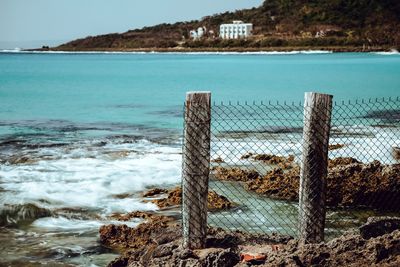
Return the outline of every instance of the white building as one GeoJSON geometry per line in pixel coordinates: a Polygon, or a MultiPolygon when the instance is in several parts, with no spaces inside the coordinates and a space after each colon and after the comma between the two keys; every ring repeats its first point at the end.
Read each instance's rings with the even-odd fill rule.
{"type": "Polygon", "coordinates": [[[244,38],[248,37],[252,35],[253,25],[254,24],[248,23],[244,23],[241,21],[234,21],[230,24],[221,24],[220,27],[220,37],[223,39],[235,39],[244,38]]]}
{"type": "Polygon", "coordinates": [[[190,33],[190,37],[194,39],[195,40],[201,39],[203,37],[206,30],[206,28],[204,27],[199,27],[196,32],[196,30],[191,30],[190,33]]]}

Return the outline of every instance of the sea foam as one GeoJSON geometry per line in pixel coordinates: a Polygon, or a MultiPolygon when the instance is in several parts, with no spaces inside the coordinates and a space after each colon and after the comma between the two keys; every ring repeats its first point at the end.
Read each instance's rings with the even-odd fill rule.
{"type": "Polygon", "coordinates": [[[169,147],[145,141],[140,141],[133,144],[122,144],[108,145],[99,150],[96,155],[91,147],[75,148],[55,148],[53,152],[63,154],[53,160],[42,160],[30,164],[0,165],[0,177],[2,177],[2,187],[5,192],[0,196],[0,204],[11,204],[32,203],[52,209],[71,207],[78,207],[91,210],[100,210],[103,215],[119,212],[128,212],[136,210],[156,210],[157,206],[152,203],[144,203],[141,197],[141,192],[147,188],[156,186],[163,187],[171,186],[179,183],[180,179],[181,161],[180,148],[169,147]],[[115,153],[114,157],[109,157],[110,150],[115,153]],[[119,197],[125,195],[130,197],[119,197]]]}

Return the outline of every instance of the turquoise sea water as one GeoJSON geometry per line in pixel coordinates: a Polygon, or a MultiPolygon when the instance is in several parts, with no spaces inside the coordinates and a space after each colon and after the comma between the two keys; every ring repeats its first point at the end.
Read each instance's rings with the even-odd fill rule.
{"type": "Polygon", "coordinates": [[[398,96],[400,88],[400,55],[382,55],[370,53],[342,53],[336,54],[252,55],[131,54],[0,54],[0,121],[11,121],[32,120],[36,121],[57,120],[64,120],[75,123],[86,123],[107,122],[137,124],[160,127],[180,127],[181,123],[175,118],[179,116],[186,91],[195,90],[210,90],[214,101],[262,100],[301,101],[305,91],[318,91],[333,94],[336,99],[350,99],[398,96]]]}
{"type": "MultiPolygon", "coordinates": [[[[386,54],[372,53],[224,54],[127,54],[86,53],[81,54],[61,53],[0,53],[0,265],[23,266],[27,262],[34,264],[46,263],[58,266],[103,266],[117,255],[99,245],[97,231],[102,224],[117,223],[109,216],[115,212],[124,213],[137,210],[158,211],[153,203],[144,202],[141,193],[145,188],[174,186],[180,183],[182,114],[186,91],[207,90],[212,91],[212,99],[217,102],[260,101],[301,102],[305,91],[316,91],[333,94],[336,100],[400,97],[400,55],[393,53],[386,54]],[[46,209],[42,213],[36,209],[46,209]]],[[[400,132],[380,129],[375,136],[382,144],[389,140],[400,140],[400,132]]],[[[357,155],[349,145],[341,151],[366,161],[378,156],[367,148],[357,155]]],[[[255,148],[244,140],[237,140],[229,149],[243,153],[255,148]]],[[[286,143],[271,143],[267,140],[253,140],[258,148],[285,147],[286,143]]],[[[296,209],[286,208],[278,202],[273,202],[285,212],[296,209]]],[[[366,145],[376,141],[367,136],[366,145]]],[[[230,145],[221,141],[221,148],[230,145]]],[[[216,148],[211,153],[223,153],[216,148]]],[[[270,203],[268,199],[263,198],[262,203],[270,203]]],[[[132,221],[132,227],[141,221],[132,221]]],[[[232,212],[231,217],[240,216],[232,212]]]]}

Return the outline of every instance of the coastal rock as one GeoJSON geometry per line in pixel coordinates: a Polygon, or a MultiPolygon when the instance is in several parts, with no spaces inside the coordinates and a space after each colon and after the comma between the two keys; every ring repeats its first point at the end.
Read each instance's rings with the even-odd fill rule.
{"type": "Polygon", "coordinates": [[[382,235],[390,233],[396,230],[400,230],[400,218],[398,217],[370,217],[365,224],[360,227],[360,232],[361,236],[365,239],[369,239],[375,237],[382,236],[382,235]]]}
{"type": "Polygon", "coordinates": [[[270,154],[257,154],[249,153],[242,156],[241,159],[252,159],[257,161],[261,161],[266,164],[271,165],[278,165],[278,167],[285,169],[289,169],[296,166],[295,162],[294,161],[295,157],[292,155],[287,156],[287,157],[283,156],[279,156],[270,154]]]}
{"type": "Polygon", "coordinates": [[[154,214],[153,213],[140,211],[135,211],[125,214],[115,213],[110,216],[113,219],[120,221],[130,221],[135,218],[148,219],[150,219],[154,217],[155,216],[159,216],[154,214]]]}
{"type": "Polygon", "coordinates": [[[400,210],[400,164],[388,165],[384,165],[377,161],[366,164],[358,163],[351,164],[330,169],[328,175],[328,204],[334,206],[338,205],[349,206],[365,206],[374,208],[378,208],[382,210],[400,210]]]}
{"type": "MultiPolygon", "coordinates": [[[[378,208],[384,210],[400,210],[400,164],[384,165],[377,161],[366,164],[360,162],[352,158],[336,158],[329,161],[329,169],[327,179],[327,204],[330,206],[347,206],[351,207],[358,206],[374,208],[378,208]]],[[[222,180],[228,180],[244,182],[244,187],[248,190],[274,198],[294,201],[298,200],[300,168],[297,166],[290,169],[276,168],[270,171],[265,176],[256,175],[254,171],[244,170],[237,168],[230,169],[219,167],[214,170],[216,178],[222,180]]]]}
{"type": "MultiPolygon", "coordinates": [[[[181,205],[182,201],[182,189],[179,187],[168,191],[168,196],[165,198],[152,200],[152,202],[156,204],[158,207],[163,208],[174,206],[181,205]]],[[[213,191],[209,190],[208,195],[208,210],[213,211],[218,210],[229,209],[233,207],[233,203],[228,200],[225,196],[220,195],[213,191]]]]}
{"type": "Polygon", "coordinates": [[[177,225],[173,223],[173,219],[165,216],[151,216],[147,222],[139,224],[136,228],[132,228],[125,225],[113,225],[115,224],[101,226],[99,231],[100,235],[100,242],[104,245],[113,248],[122,249],[131,248],[136,249],[153,244],[160,244],[158,237],[163,235],[163,243],[177,239],[180,235],[181,232],[177,225]]]}
{"type": "Polygon", "coordinates": [[[181,235],[181,226],[172,221],[168,221],[167,224],[159,224],[158,220],[164,221],[163,216],[157,216],[142,224],[135,228],[130,228],[126,226],[119,226],[111,225],[102,227],[100,231],[101,240],[102,244],[109,246],[122,252],[122,255],[110,263],[108,267],[137,266],[171,266],[226,267],[235,266],[240,260],[240,249],[242,245],[250,246],[256,244],[274,244],[283,240],[290,240],[285,237],[262,235],[253,235],[237,231],[235,232],[227,232],[221,229],[212,228],[208,228],[206,248],[195,250],[185,249],[181,247],[183,241],[181,235]]]}
{"type": "Polygon", "coordinates": [[[213,169],[215,177],[220,180],[239,181],[245,182],[253,180],[259,177],[260,176],[258,172],[251,170],[244,170],[236,167],[232,168],[226,168],[218,166],[219,167],[217,167],[213,169]]]}
{"type": "Polygon", "coordinates": [[[340,166],[352,164],[357,163],[361,163],[356,159],[349,157],[337,157],[339,158],[329,159],[328,163],[328,167],[331,168],[337,167],[340,166]]]}
{"type": "Polygon", "coordinates": [[[254,154],[252,153],[248,153],[243,155],[242,155],[240,159],[247,159],[251,158],[254,154]]]}
{"type": "Polygon", "coordinates": [[[213,191],[209,191],[207,201],[208,199],[208,210],[211,211],[220,210],[224,210],[232,208],[235,205],[227,199],[225,196],[220,195],[213,191]]]}
{"type": "Polygon", "coordinates": [[[330,151],[339,149],[345,147],[345,145],[343,144],[329,144],[328,149],[330,151]]]}
{"type": "Polygon", "coordinates": [[[45,217],[48,217],[52,215],[50,210],[43,208],[39,207],[35,204],[27,203],[29,204],[15,205],[11,205],[5,204],[0,210],[0,226],[15,226],[22,223],[27,223],[32,222],[37,219],[45,217]]]}
{"type": "Polygon", "coordinates": [[[153,189],[152,189],[148,191],[143,194],[143,197],[151,197],[162,194],[168,193],[168,190],[167,189],[155,188],[153,189]]]}
{"type": "Polygon", "coordinates": [[[234,249],[230,248],[226,249],[214,248],[213,249],[203,250],[199,252],[199,260],[201,264],[201,266],[208,267],[222,267],[235,266],[240,260],[240,258],[238,254],[234,249]]]}
{"type": "Polygon", "coordinates": [[[13,165],[27,164],[27,165],[36,163],[40,160],[37,158],[32,157],[34,156],[28,155],[18,155],[10,157],[6,161],[6,163],[13,165]]]}
{"type": "Polygon", "coordinates": [[[175,223],[163,225],[152,222],[146,222],[136,228],[121,227],[123,233],[111,226],[103,227],[110,230],[106,236],[101,235],[101,239],[119,237],[123,242],[125,249],[122,255],[110,263],[109,267],[142,266],[180,266],[213,267],[248,266],[254,264],[261,266],[324,266],[328,267],[339,266],[400,266],[400,230],[395,230],[389,233],[365,239],[361,235],[349,234],[334,239],[326,243],[312,244],[305,244],[293,239],[278,239],[265,235],[255,235],[239,232],[226,232],[221,229],[210,228],[208,231],[206,248],[197,250],[184,249],[181,247],[182,241],[180,230],[181,226],[175,223]],[[137,240],[146,237],[133,245],[132,240],[137,240]],[[244,261],[247,254],[247,261],[239,262],[241,257],[244,261]]]}
{"type": "Polygon", "coordinates": [[[168,194],[166,198],[152,200],[152,202],[156,204],[158,207],[163,208],[174,206],[181,205],[182,201],[182,189],[179,187],[168,191],[168,194]]]}
{"type": "Polygon", "coordinates": [[[400,147],[392,147],[392,155],[394,159],[399,160],[400,160],[400,147]]]}
{"type": "Polygon", "coordinates": [[[261,194],[267,195],[274,198],[290,200],[295,200],[298,198],[299,178],[299,167],[294,169],[287,172],[280,168],[276,168],[269,172],[264,176],[251,181],[248,181],[245,186],[246,189],[261,194]]]}
{"type": "Polygon", "coordinates": [[[268,253],[265,264],[260,266],[324,266],[328,267],[345,266],[400,266],[400,231],[397,230],[389,234],[366,240],[359,235],[347,235],[334,239],[327,243],[311,244],[301,245],[295,242],[289,245],[285,246],[280,250],[268,253]]]}
{"type": "Polygon", "coordinates": [[[291,163],[294,161],[294,156],[292,155],[288,156],[288,157],[272,155],[270,154],[261,154],[253,156],[254,161],[255,160],[266,162],[264,163],[274,165],[291,163]]]}
{"type": "Polygon", "coordinates": [[[211,162],[216,163],[224,163],[224,161],[221,157],[217,157],[217,158],[211,160],[211,162]]]}

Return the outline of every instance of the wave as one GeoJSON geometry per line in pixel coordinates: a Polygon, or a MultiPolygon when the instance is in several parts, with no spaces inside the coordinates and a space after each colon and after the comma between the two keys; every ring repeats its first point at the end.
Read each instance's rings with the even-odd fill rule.
{"type": "Polygon", "coordinates": [[[105,221],[97,220],[85,220],[71,219],[64,217],[51,217],[43,218],[36,220],[33,224],[34,227],[41,228],[48,230],[69,231],[82,231],[93,230],[97,232],[101,225],[112,224],[119,225],[124,224],[130,227],[136,227],[141,221],[140,219],[136,219],[132,221],[122,222],[114,220],[103,220],[105,221]]]}
{"type": "MultiPolygon", "coordinates": [[[[302,134],[300,130],[297,133],[294,128],[291,132],[283,133],[277,131],[270,133],[265,132],[261,133],[229,134],[223,134],[215,136],[212,140],[212,144],[211,159],[221,158],[225,163],[241,165],[246,164],[241,157],[249,153],[258,154],[271,154],[281,156],[285,156],[294,155],[297,160],[300,160],[302,152],[302,134]]],[[[400,147],[400,128],[392,128],[365,126],[341,126],[339,127],[332,127],[332,131],[330,139],[330,144],[343,144],[344,146],[340,149],[329,151],[329,158],[344,157],[352,157],[362,162],[367,163],[377,160],[384,164],[393,164],[398,162],[393,158],[392,153],[393,147],[400,147]]]]}
{"type": "Polygon", "coordinates": [[[91,210],[100,209],[102,214],[111,214],[115,212],[126,213],[134,210],[153,211],[159,209],[155,204],[143,202],[140,192],[152,187],[174,186],[180,182],[181,162],[181,150],[180,146],[163,145],[145,140],[139,140],[132,142],[117,142],[108,142],[99,147],[94,143],[79,143],[66,146],[40,147],[36,151],[28,150],[23,151],[24,157],[13,164],[9,163],[1,164],[0,173],[0,180],[3,190],[0,202],[14,204],[30,201],[34,203],[46,203],[46,208],[55,209],[70,207],[78,207],[91,210]],[[114,196],[129,193],[132,197],[120,199],[114,196]]]}
{"type": "Polygon", "coordinates": [[[395,49],[391,49],[390,51],[372,52],[375,54],[382,55],[400,55],[400,52],[399,51],[395,49]]]}

